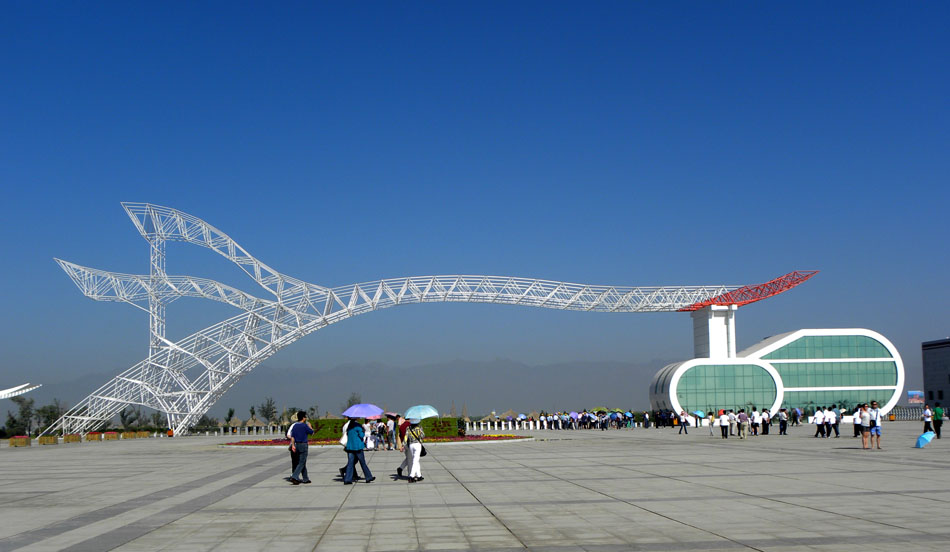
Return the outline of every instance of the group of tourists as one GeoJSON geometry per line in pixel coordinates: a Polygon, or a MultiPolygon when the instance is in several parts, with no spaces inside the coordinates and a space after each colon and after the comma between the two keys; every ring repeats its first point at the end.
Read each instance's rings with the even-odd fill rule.
{"type": "MultiPolygon", "coordinates": [[[[407,419],[399,416],[394,420],[390,418],[387,422],[366,419],[362,425],[357,418],[347,418],[342,428],[340,442],[347,456],[347,464],[338,470],[344,484],[349,485],[360,478],[369,484],[376,479],[367,465],[364,450],[399,450],[405,454],[401,464],[396,469],[396,479],[406,479],[410,484],[423,480],[421,472],[421,457],[426,455],[424,444],[425,434],[419,419],[407,419]],[[357,463],[362,471],[362,478],[356,472],[357,463]]],[[[289,450],[291,455],[292,473],[288,480],[294,485],[307,484],[311,483],[307,470],[307,461],[309,445],[308,437],[314,433],[305,411],[298,411],[296,415],[297,421],[287,430],[287,436],[290,440],[289,450]]]]}
{"type": "MultiPolygon", "coordinates": [[[[779,435],[787,435],[787,431],[791,417],[789,410],[781,407],[774,415],[769,409],[758,410],[754,405],[748,413],[745,409],[739,409],[737,413],[732,409],[720,409],[717,415],[710,413],[708,418],[710,434],[714,434],[714,426],[719,425],[721,438],[726,439],[732,436],[737,436],[741,439],[746,439],[753,436],[769,435],[771,426],[777,422],[779,435]]],[[[688,422],[688,417],[684,411],[680,416],[688,422]]]]}

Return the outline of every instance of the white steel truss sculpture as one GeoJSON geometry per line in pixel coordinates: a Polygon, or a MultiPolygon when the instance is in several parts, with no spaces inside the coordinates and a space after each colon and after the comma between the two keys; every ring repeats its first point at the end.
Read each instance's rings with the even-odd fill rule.
{"type": "MultiPolygon", "coordinates": [[[[608,312],[663,312],[689,310],[699,305],[716,304],[719,297],[726,297],[732,305],[738,301],[729,295],[756,288],[733,286],[630,287],[589,285],[510,277],[463,275],[406,277],[328,288],[284,275],[255,258],[222,231],[197,218],[174,209],[150,204],[122,203],[125,210],[150,247],[150,274],[132,275],[96,270],[61,260],[55,260],[86,296],[96,300],[129,303],[150,314],[149,356],[112,379],[75,406],[44,432],[85,433],[102,426],[128,405],[138,405],[162,411],[175,434],[185,434],[221,396],[254,367],[284,347],[317,330],[351,317],[395,305],[436,302],[496,303],[568,310],[608,312]],[[165,243],[178,241],[206,247],[232,261],[267,293],[264,299],[212,280],[165,274],[165,243]],[[198,297],[223,302],[239,309],[241,313],[174,342],[165,337],[165,306],[180,297],[198,297]]],[[[811,274],[793,273],[772,281],[795,285],[811,274]]]]}
{"type": "Polygon", "coordinates": [[[32,385],[31,387],[30,383],[26,383],[18,386],[0,391],[0,399],[6,399],[21,395],[31,391],[42,386],[42,384],[32,385]]]}

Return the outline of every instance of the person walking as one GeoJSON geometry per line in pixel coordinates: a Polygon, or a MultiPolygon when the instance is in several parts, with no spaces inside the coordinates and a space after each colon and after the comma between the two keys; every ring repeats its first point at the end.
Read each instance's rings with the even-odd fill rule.
{"type": "Polygon", "coordinates": [[[688,436],[688,432],[687,428],[689,424],[688,417],[685,410],[682,410],[679,416],[679,430],[678,434],[682,434],[685,432],[688,436]]]}
{"type": "Polygon", "coordinates": [[[779,414],[779,435],[787,435],[788,422],[789,418],[788,411],[786,408],[781,408],[779,414]]]}
{"type": "Polygon", "coordinates": [[[832,404],[831,410],[834,415],[832,423],[832,427],[835,433],[835,438],[840,437],[839,428],[839,424],[841,420],[841,411],[837,408],[836,404],[832,404]]]}
{"type": "Polygon", "coordinates": [[[363,426],[356,422],[356,420],[351,418],[347,433],[347,442],[344,448],[348,456],[346,470],[344,476],[344,484],[348,485],[353,483],[353,479],[356,461],[358,461],[362,470],[366,484],[371,483],[375,479],[368,467],[365,460],[364,450],[366,446],[364,441],[366,434],[363,426]]]}
{"type": "Polygon", "coordinates": [[[874,447],[876,437],[876,448],[881,450],[880,442],[882,430],[883,415],[876,401],[872,401],[869,411],[869,447],[874,447]]]}
{"type": "Polygon", "coordinates": [[[925,404],[923,414],[924,427],[923,432],[933,432],[932,422],[933,418],[933,412],[928,405],[925,404]]]}
{"type": "Polygon", "coordinates": [[[745,413],[744,409],[740,409],[737,417],[739,428],[739,438],[744,440],[748,436],[750,423],[749,420],[749,416],[745,413]]]}
{"type": "Polygon", "coordinates": [[[395,431],[395,423],[392,417],[388,417],[386,424],[389,444],[388,450],[393,450],[397,448],[396,436],[395,431]]]}
{"type": "Polygon", "coordinates": [[[753,405],[751,416],[751,427],[753,436],[759,436],[759,430],[762,419],[761,414],[753,405]]]}
{"type": "Polygon", "coordinates": [[[731,409],[727,412],[729,423],[729,435],[734,437],[737,433],[737,417],[734,411],[731,409]]]}
{"type": "Polygon", "coordinates": [[[769,435],[769,430],[771,423],[771,417],[770,413],[768,409],[763,409],[761,414],[762,422],[761,420],[762,426],[762,435],[769,435]]]}
{"type": "MultiPolygon", "coordinates": [[[[411,448],[406,445],[406,434],[410,425],[409,421],[400,416],[398,419],[397,431],[398,449],[399,451],[404,452],[404,458],[399,467],[397,467],[397,477],[401,478],[404,471],[408,472],[411,468],[412,464],[411,448]]],[[[544,419],[543,415],[540,419],[544,419]]]]}
{"type": "Polygon", "coordinates": [[[409,482],[412,483],[424,480],[421,474],[421,456],[425,434],[423,430],[419,425],[420,420],[416,419],[412,419],[406,433],[406,437],[407,449],[411,451],[411,465],[409,475],[409,482]]]}
{"type": "Polygon", "coordinates": [[[933,426],[935,434],[937,439],[941,439],[941,431],[942,423],[944,415],[944,410],[941,406],[939,402],[937,402],[933,411],[933,426]]]}
{"type": "Polygon", "coordinates": [[[818,407],[815,411],[813,419],[813,422],[816,426],[816,432],[814,437],[825,437],[824,424],[824,412],[823,407],[818,407]]]}
{"type": "MultiPolygon", "coordinates": [[[[295,425],[303,422],[296,421],[289,427],[286,433],[286,437],[291,442],[288,448],[290,452],[292,466],[291,473],[295,472],[299,461],[299,453],[293,443],[292,433],[291,433],[295,425]]],[[[292,477],[288,477],[284,479],[287,481],[291,481],[292,477]]]]}
{"type": "Polygon", "coordinates": [[[292,474],[290,481],[293,485],[306,484],[311,483],[308,474],[306,465],[309,445],[308,440],[308,436],[315,433],[307,420],[306,412],[298,410],[297,415],[298,422],[303,422],[294,424],[291,429],[291,451],[297,453],[298,457],[297,465],[292,474]]]}
{"type": "Polygon", "coordinates": [[[730,422],[727,413],[723,412],[719,417],[719,421],[721,436],[722,439],[727,439],[729,435],[729,430],[730,422]]]}
{"type": "Polygon", "coordinates": [[[837,433],[837,418],[833,409],[829,407],[824,411],[825,431],[827,437],[830,438],[832,430],[834,429],[836,433],[835,438],[840,437],[837,433]]]}

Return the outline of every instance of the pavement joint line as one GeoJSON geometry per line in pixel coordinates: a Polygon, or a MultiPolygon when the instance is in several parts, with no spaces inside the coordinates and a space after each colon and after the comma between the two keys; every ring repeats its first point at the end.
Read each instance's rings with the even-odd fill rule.
{"type": "MultiPolygon", "coordinates": [[[[358,483],[354,482],[347,491],[336,510],[327,523],[326,528],[317,540],[310,552],[316,551],[320,544],[329,532],[334,522],[339,514],[342,510],[343,506],[352,494],[355,488],[358,483]]],[[[365,460],[368,466],[375,455],[371,455],[369,459],[365,460]]],[[[356,470],[359,466],[357,461],[354,465],[354,478],[355,476],[356,470]]],[[[326,454],[327,450],[321,451],[320,455],[326,454]]]]}
{"type": "Polygon", "coordinates": [[[481,501],[469,488],[465,483],[458,479],[454,473],[446,467],[436,455],[431,455],[438,464],[444,470],[467,492],[471,495],[473,499],[483,506],[485,510],[491,514],[493,519],[495,519],[524,549],[528,548],[524,541],[513,532],[509,526],[500,519],[492,509],[483,503],[481,501]]]}
{"type": "Polygon", "coordinates": [[[142,496],[136,497],[95,510],[77,515],[54,523],[39,530],[32,530],[19,533],[0,539],[0,551],[12,550],[33,544],[76,529],[85,525],[104,520],[133,509],[139,508],[183,493],[246,470],[250,467],[261,463],[263,459],[255,459],[254,461],[217,473],[206,476],[172,487],[158,490],[142,496]]]}
{"type": "MultiPolygon", "coordinates": [[[[892,524],[878,520],[873,521],[848,514],[831,510],[814,507],[811,509],[824,513],[843,517],[868,523],[876,523],[905,531],[909,531],[917,533],[934,534],[917,529],[912,529],[892,524]]],[[[767,500],[794,507],[804,507],[799,504],[787,501],[779,500],[771,496],[765,496],[752,494],[737,490],[727,489],[699,482],[694,482],[693,484],[716,490],[729,492],[752,498],[763,500],[767,500]]],[[[683,483],[690,483],[671,475],[667,476],[656,474],[655,477],[662,477],[683,483]]],[[[649,473],[626,466],[615,466],[627,470],[639,473],[649,473]]],[[[800,481],[799,479],[785,477],[781,474],[771,474],[772,477],[778,477],[800,481]]],[[[877,491],[878,493],[891,494],[902,494],[885,491],[877,491]]],[[[855,489],[855,487],[834,484],[840,486],[851,489],[855,489]]],[[[628,502],[626,500],[614,497],[617,500],[628,502]]],[[[612,496],[606,493],[600,493],[606,496],[612,496]]]]}
{"type": "MultiPolygon", "coordinates": [[[[278,463],[278,460],[273,460],[257,467],[263,467],[263,471],[229,484],[224,487],[199,496],[180,504],[174,505],[146,518],[135,521],[61,549],[76,552],[84,551],[97,552],[103,550],[111,550],[128,543],[157,529],[163,527],[207,506],[251,487],[285,468],[276,466],[266,467],[278,463]],[[109,544],[110,537],[113,543],[109,544]]],[[[280,459],[282,464],[286,459],[280,459]]]]}
{"type": "Polygon", "coordinates": [[[589,487],[572,482],[563,478],[523,464],[519,462],[515,462],[525,468],[535,470],[570,484],[576,485],[587,490],[627,504],[637,508],[668,520],[720,538],[738,545],[747,548],[761,552],[766,552],[758,548],[751,546],[731,538],[686,522],[634,503],[629,501],[589,487]]]}

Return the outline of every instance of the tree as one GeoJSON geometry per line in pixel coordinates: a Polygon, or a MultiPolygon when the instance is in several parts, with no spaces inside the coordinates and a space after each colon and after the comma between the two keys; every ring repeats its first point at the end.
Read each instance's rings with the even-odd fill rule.
{"type": "Polygon", "coordinates": [[[130,407],[125,407],[119,414],[121,426],[127,430],[132,428],[138,424],[142,417],[142,412],[136,408],[130,407]]]}
{"type": "Polygon", "coordinates": [[[272,397],[267,397],[261,405],[259,405],[259,412],[266,422],[269,423],[277,419],[278,415],[276,403],[272,397]]]}
{"type": "Polygon", "coordinates": [[[313,419],[314,419],[318,418],[319,414],[319,409],[318,405],[315,404],[307,409],[307,414],[308,418],[313,419]]]}
{"type": "Polygon", "coordinates": [[[235,412],[233,408],[229,408],[226,416],[224,420],[226,424],[230,422],[233,417],[235,412]]]}
{"type": "Polygon", "coordinates": [[[255,407],[253,406],[251,406],[249,410],[250,416],[250,418],[254,418],[256,413],[255,407]]]}
{"type": "Polygon", "coordinates": [[[361,403],[361,395],[356,392],[351,392],[351,393],[345,405],[340,409],[344,411],[351,406],[361,403]]]}
{"type": "Polygon", "coordinates": [[[30,435],[32,432],[35,413],[33,406],[34,400],[20,396],[9,399],[18,406],[18,414],[16,415],[8,411],[6,423],[6,430],[7,434],[12,436],[21,435],[30,435]]]}
{"type": "Polygon", "coordinates": [[[151,423],[154,428],[161,428],[166,425],[167,419],[161,411],[155,411],[151,416],[151,423]]]}
{"type": "Polygon", "coordinates": [[[41,407],[37,409],[35,415],[40,427],[47,428],[57,421],[66,411],[65,405],[58,400],[54,398],[53,403],[41,407]]]}

